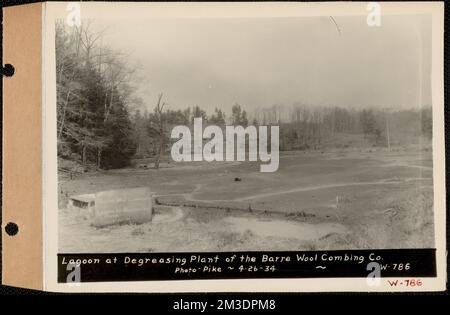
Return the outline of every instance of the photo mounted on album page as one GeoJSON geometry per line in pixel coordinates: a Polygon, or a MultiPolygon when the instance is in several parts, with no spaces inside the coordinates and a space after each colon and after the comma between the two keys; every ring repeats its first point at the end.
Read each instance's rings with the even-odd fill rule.
{"type": "Polygon", "coordinates": [[[42,4],[42,132],[43,290],[67,292],[297,292],[444,291],[446,284],[446,240],[443,55],[444,5],[438,2],[390,2],[293,3],[289,2],[181,3],[52,2],[42,4]]]}

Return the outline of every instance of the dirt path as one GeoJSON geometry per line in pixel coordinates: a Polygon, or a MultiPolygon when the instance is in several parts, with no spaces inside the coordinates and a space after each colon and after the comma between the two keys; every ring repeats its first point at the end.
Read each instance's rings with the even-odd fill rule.
{"type": "Polygon", "coordinates": [[[324,189],[345,187],[352,186],[378,185],[393,184],[398,184],[407,182],[416,181],[430,180],[432,178],[406,178],[406,179],[394,181],[386,180],[387,179],[377,181],[355,182],[340,183],[334,184],[322,185],[302,187],[275,192],[271,193],[257,194],[239,198],[233,200],[235,201],[243,201],[273,196],[298,192],[302,192],[309,191],[324,189]]]}
{"type": "Polygon", "coordinates": [[[183,196],[187,201],[208,202],[216,202],[239,201],[245,201],[267,197],[275,196],[299,192],[303,192],[310,191],[333,188],[337,188],[353,186],[382,185],[391,184],[399,184],[407,182],[420,181],[431,180],[431,178],[407,178],[400,180],[395,180],[385,179],[376,181],[356,182],[352,182],[329,184],[318,185],[312,186],[304,186],[291,189],[287,189],[275,192],[267,193],[263,193],[251,195],[239,198],[232,199],[228,200],[224,199],[207,200],[195,198],[194,195],[199,192],[199,191],[204,184],[196,184],[195,189],[191,193],[179,194],[174,194],[158,195],[161,196],[183,196]]]}
{"type": "Polygon", "coordinates": [[[432,166],[418,165],[402,163],[392,163],[388,164],[382,166],[384,167],[405,167],[414,168],[418,169],[425,170],[433,171],[433,167],[432,166]]]}

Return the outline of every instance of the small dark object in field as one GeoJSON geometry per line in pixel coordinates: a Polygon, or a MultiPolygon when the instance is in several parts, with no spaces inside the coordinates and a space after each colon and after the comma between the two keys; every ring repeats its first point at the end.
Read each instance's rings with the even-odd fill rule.
{"type": "Polygon", "coordinates": [[[251,204],[249,204],[248,209],[249,212],[252,212],[251,204]]]}
{"type": "Polygon", "coordinates": [[[235,177],[234,181],[239,182],[237,181],[241,181],[243,180],[239,177],[235,177]]]}
{"type": "Polygon", "coordinates": [[[131,233],[132,236],[140,236],[145,234],[144,230],[143,229],[139,227],[139,228],[134,229],[131,233]]]}

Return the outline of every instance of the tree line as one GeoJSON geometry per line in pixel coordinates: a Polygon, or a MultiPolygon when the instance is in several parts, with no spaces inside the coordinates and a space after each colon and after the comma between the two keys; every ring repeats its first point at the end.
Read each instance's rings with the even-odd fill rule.
{"type": "Polygon", "coordinates": [[[255,126],[266,125],[280,125],[280,151],[320,149],[324,147],[343,147],[352,145],[350,140],[347,144],[342,140],[347,136],[362,140],[353,144],[357,146],[363,143],[370,146],[388,147],[413,144],[423,138],[431,141],[432,133],[432,124],[431,107],[393,111],[388,109],[367,108],[359,109],[350,109],[338,107],[323,107],[302,105],[296,104],[291,107],[275,106],[267,108],[260,108],[252,116],[240,105],[234,104],[229,117],[217,107],[209,117],[206,111],[197,106],[189,107],[184,110],[172,110],[168,108],[160,115],[155,112],[146,112],[136,111],[133,120],[138,146],[135,156],[140,157],[158,156],[170,150],[170,146],[174,139],[170,139],[170,132],[174,126],[179,125],[193,126],[193,117],[202,117],[204,126],[215,125],[222,127],[226,125],[240,125],[246,127],[251,124],[255,126]],[[160,118],[165,122],[165,127],[162,133],[152,132],[153,127],[160,118]]]}
{"type": "Polygon", "coordinates": [[[79,26],[67,27],[63,21],[56,23],[55,47],[56,51],[57,116],[58,156],[66,159],[78,161],[84,165],[95,164],[97,168],[117,168],[127,165],[130,158],[135,154],[135,141],[129,113],[132,106],[136,101],[133,92],[135,88],[132,83],[135,70],[125,63],[126,57],[121,53],[111,49],[102,44],[103,32],[93,32],[89,23],[79,26]]]}
{"type": "Polygon", "coordinates": [[[91,165],[98,169],[120,168],[129,165],[132,158],[154,158],[156,168],[159,167],[161,157],[167,153],[174,139],[170,139],[170,132],[175,125],[193,126],[194,117],[202,117],[204,126],[209,125],[240,125],[245,127],[249,125],[280,125],[280,150],[307,150],[339,145],[340,141],[345,135],[363,139],[366,143],[376,146],[405,145],[418,140],[421,137],[432,139],[432,125],[431,106],[420,109],[396,110],[373,108],[352,109],[335,106],[310,106],[298,103],[288,106],[276,105],[265,108],[259,108],[251,114],[240,104],[234,104],[228,116],[219,106],[210,114],[199,106],[194,106],[176,110],[167,104],[162,93],[156,97],[153,104],[143,104],[136,92],[137,72],[126,61],[126,55],[103,44],[103,32],[94,32],[88,22],[78,27],[69,27],[61,22],[56,24],[55,46],[56,50],[57,120],[58,157],[65,160],[75,161],[83,166],[91,165]],[[135,108],[153,108],[149,111],[135,108]]]}

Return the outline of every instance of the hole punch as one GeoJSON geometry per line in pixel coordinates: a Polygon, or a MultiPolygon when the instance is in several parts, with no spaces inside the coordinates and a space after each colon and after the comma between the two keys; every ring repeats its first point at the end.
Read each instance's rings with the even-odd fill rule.
{"type": "Polygon", "coordinates": [[[18,233],[19,229],[18,225],[17,224],[13,222],[9,222],[5,227],[5,232],[10,236],[14,236],[18,233]]]}
{"type": "Polygon", "coordinates": [[[3,75],[7,77],[10,77],[14,75],[15,71],[15,69],[13,65],[9,64],[5,64],[2,70],[3,75]]]}

